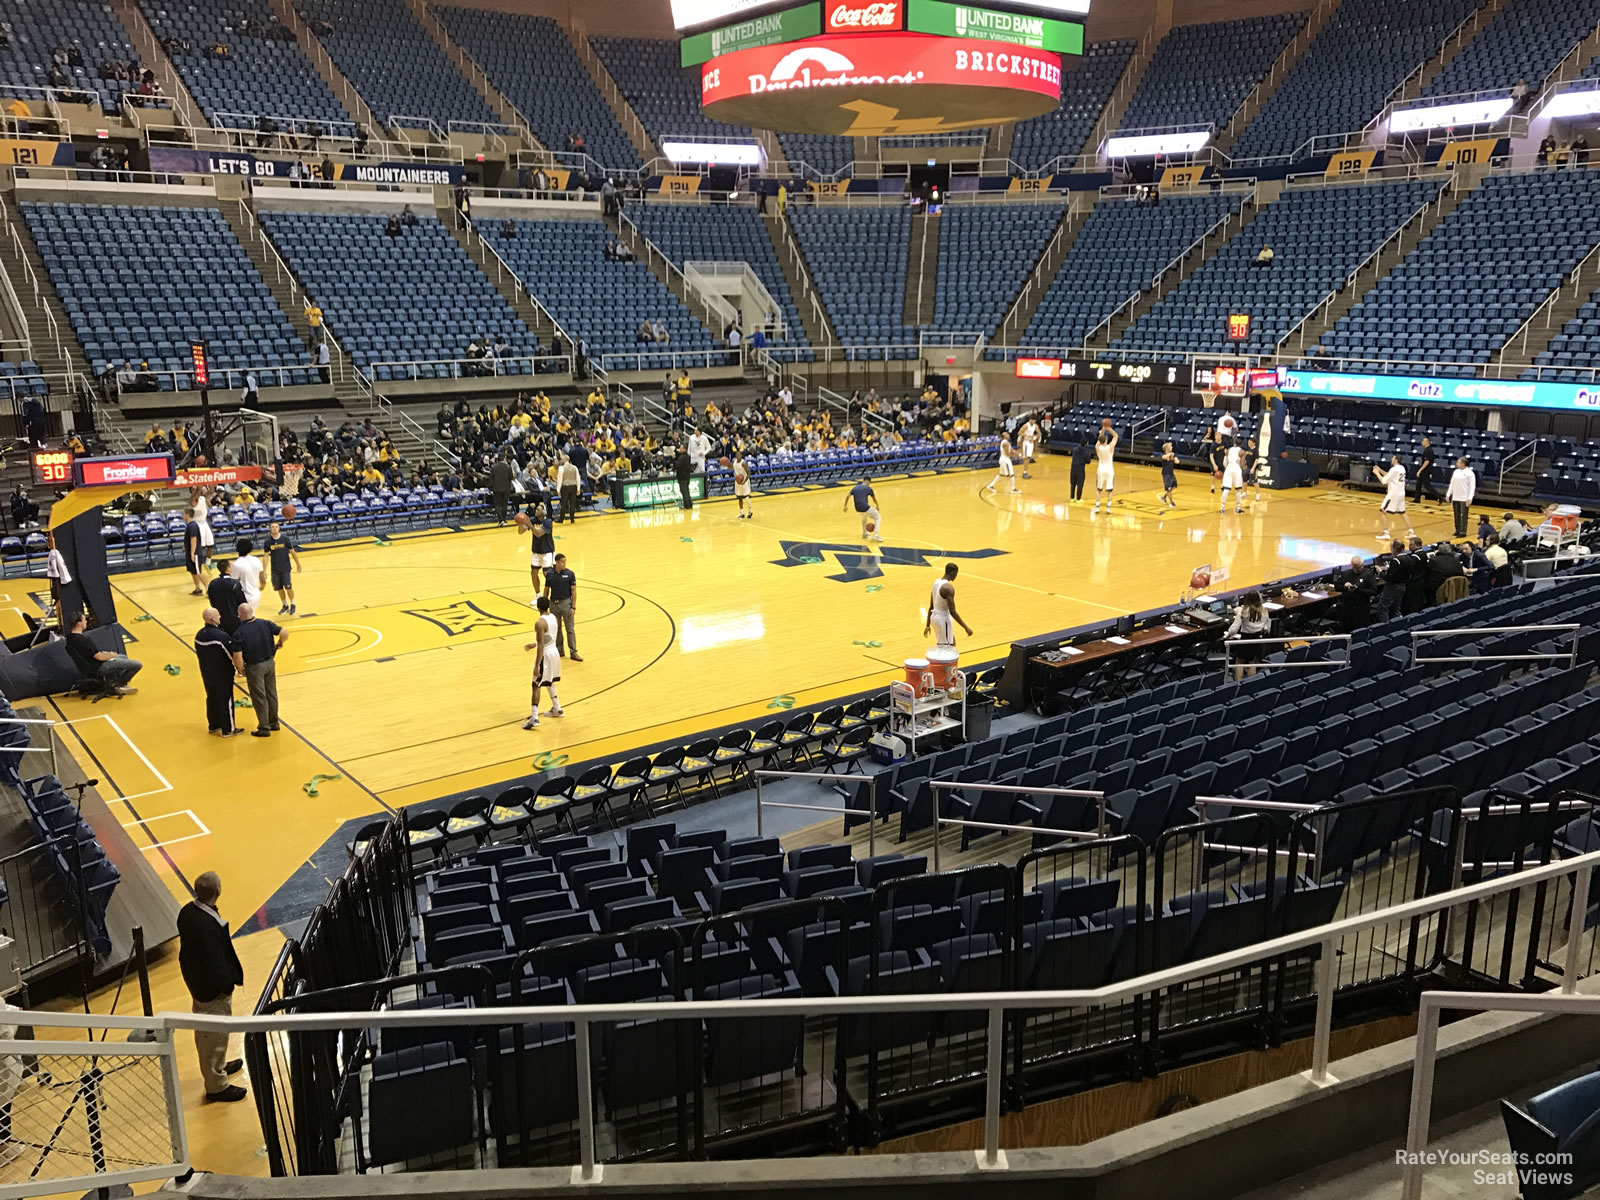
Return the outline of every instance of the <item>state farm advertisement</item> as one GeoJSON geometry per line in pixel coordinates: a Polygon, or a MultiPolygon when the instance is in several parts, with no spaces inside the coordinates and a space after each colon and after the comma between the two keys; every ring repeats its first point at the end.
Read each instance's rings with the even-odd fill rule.
{"type": "Polygon", "coordinates": [[[262,469],[258,466],[247,466],[212,468],[193,468],[177,472],[176,482],[177,487],[199,487],[258,481],[262,478],[262,469]]]}
{"type": "MultiPolygon", "coordinates": [[[[1024,91],[1059,100],[1062,71],[1060,55],[1002,43],[907,34],[873,37],[823,37],[803,42],[739,51],[712,59],[702,67],[703,102],[707,107],[729,100],[821,89],[870,92],[879,87],[901,85],[953,86],[1024,91]]],[[[843,4],[845,10],[875,6],[843,4]]]]}
{"type": "Polygon", "coordinates": [[[824,0],[824,10],[827,16],[825,27],[826,33],[887,32],[901,30],[904,25],[904,0],[824,0]]]}

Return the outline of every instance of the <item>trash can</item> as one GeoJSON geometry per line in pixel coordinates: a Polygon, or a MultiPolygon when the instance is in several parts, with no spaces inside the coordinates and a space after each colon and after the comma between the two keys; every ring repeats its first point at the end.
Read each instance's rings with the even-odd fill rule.
{"type": "Polygon", "coordinates": [[[990,736],[995,707],[994,701],[990,696],[969,692],[967,699],[966,714],[966,735],[968,741],[980,741],[990,736]]]}

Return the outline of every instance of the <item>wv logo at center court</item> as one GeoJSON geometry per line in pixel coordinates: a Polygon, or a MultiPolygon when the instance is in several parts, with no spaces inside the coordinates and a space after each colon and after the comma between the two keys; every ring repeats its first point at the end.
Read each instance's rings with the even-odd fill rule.
{"type": "Polygon", "coordinates": [[[834,555],[844,572],[827,576],[838,582],[852,582],[883,577],[882,566],[930,567],[929,557],[940,559],[985,559],[1000,556],[1008,552],[996,549],[969,551],[936,550],[917,548],[881,547],[876,554],[859,544],[843,544],[779,541],[785,557],[772,562],[774,566],[791,567],[810,565],[830,554],[834,555]]]}

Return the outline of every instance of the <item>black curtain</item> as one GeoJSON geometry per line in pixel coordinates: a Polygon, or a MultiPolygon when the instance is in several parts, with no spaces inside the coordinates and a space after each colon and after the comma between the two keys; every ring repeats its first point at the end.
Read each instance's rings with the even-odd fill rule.
{"type": "MultiPolygon", "coordinates": [[[[68,624],[76,612],[87,611],[90,615],[90,628],[115,627],[117,619],[113,594],[110,584],[105,543],[102,533],[103,511],[98,506],[54,529],[56,548],[65,560],[72,582],[60,586],[60,609],[64,624],[68,624]]],[[[122,640],[119,630],[117,639],[119,652],[122,640]]]]}

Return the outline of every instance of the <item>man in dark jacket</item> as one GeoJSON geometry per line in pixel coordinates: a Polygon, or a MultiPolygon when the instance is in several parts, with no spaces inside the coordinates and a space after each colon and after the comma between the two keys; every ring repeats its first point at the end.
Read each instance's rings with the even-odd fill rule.
{"type": "Polygon", "coordinates": [[[1071,452],[1070,480],[1070,502],[1081,502],[1085,486],[1087,466],[1094,456],[1094,450],[1087,433],[1080,436],[1078,443],[1071,452]]]}
{"type": "Polygon", "coordinates": [[[677,449],[674,461],[674,472],[679,486],[682,508],[693,509],[691,486],[693,474],[692,462],[686,448],[680,444],[677,449]]]}
{"type": "Polygon", "coordinates": [[[512,486],[514,477],[514,471],[507,457],[503,454],[491,466],[489,472],[489,484],[493,509],[497,523],[502,524],[507,520],[511,509],[512,486]]]}
{"type": "MultiPolygon", "coordinates": [[[[242,967],[233,946],[229,928],[217,910],[222,888],[216,872],[204,872],[194,880],[194,900],[182,908],[176,921],[180,939],[179,962],[181,974],[193,1000],[193,1011],[199,1015],[231,1017],[233,990],[244,983],[242,967]]],[[[242,1069],[242,1059],[227,1059],[228,1033],[196,1030],[195,1041],[208,1100],[231,1102],[245,1099],[246,1089],[229,1083],[227,1078],[242,1069]]]]}
{"type": "Polygon", "coordinates": [[[214,564],[219,575],[206,587],[209,606],[217,610],[220,617],[221,628],[230,635],[237,631],[240,624],[239,609],[246,599],[242,586],[229,572],[230,563],[219,560],[214,564]]]}

